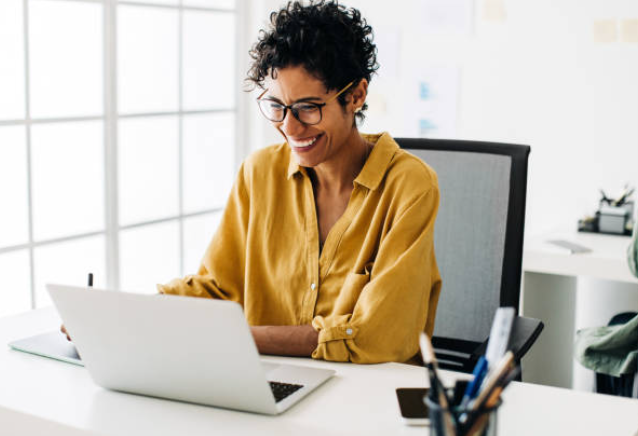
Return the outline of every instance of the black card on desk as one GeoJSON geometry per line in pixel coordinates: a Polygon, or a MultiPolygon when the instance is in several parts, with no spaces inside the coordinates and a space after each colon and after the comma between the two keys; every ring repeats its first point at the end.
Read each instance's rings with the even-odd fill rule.
{"type": "Polygon", "coordinates": [[[401,413],[405,423],[409,425],[429,425],[429,411],[424,401],[424,397],[428,394],[429,388],[397,388],[396,393],[401,413]]]}
{"type": "Polygon", "coordinates": [[[54,359],[81,366],[85,366],[84,365],[74,345],[66,339],[65,335],[58,331],[53,331],[10,342],[9,346],[15,350],[54,359]]]}

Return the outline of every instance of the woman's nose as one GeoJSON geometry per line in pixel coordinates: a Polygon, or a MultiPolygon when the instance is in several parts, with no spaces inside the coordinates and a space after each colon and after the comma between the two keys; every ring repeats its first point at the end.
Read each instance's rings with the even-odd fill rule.
{"type": "Polygon", "coordinates": [[[298,120],[293,114],[291,110],[288,110],[283,121],[281,123],[281,130],[288,136],[296,136],[305,129],[305,125],[298,120]]]}

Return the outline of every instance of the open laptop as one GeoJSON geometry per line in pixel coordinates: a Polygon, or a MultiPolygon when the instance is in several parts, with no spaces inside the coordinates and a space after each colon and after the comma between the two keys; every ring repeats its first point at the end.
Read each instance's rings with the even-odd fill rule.
{"type": "Polygon", "coordinates": [[[240,305],[235,302],[164,295],[146,295],[58,285],[46,286],[85,366],[95,383],[108,389],[232,409],[275,415],[285,411],[336,373],[330,370],[262,362],[240,305]]]}

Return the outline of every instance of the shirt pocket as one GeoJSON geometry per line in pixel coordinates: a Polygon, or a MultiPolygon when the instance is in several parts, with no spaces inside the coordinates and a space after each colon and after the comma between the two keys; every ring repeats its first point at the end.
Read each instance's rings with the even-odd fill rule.
{"type": "Polygon", "coordinates": [[[364,288],[370,282],[370,270],[367,266],[363,274],[357,273],[349,273],[347,274],[340,292],[335,303],[334,312],[336,314],[349,314],[353,313],[356,304],[364,288]]]}

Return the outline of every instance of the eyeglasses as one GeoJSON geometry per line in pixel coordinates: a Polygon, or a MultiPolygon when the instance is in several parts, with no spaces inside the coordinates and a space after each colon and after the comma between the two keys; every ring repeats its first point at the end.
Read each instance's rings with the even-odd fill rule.
{"type": "Polygon", "coordinates": [[[334,100],[349,88],[351,87],[354,81],[348,84],[335,95],[323,103],[305,102],[297,102],[290,105],[286,105],[270,98],[262,99],[268,90],[267,88],[257,99],[258,105],[263,115],[269,120],[273,122],[282,122],[285,118],[289,108],[293,115],[299,122],[308,125],[314,125],[320,123],[322,119],[322,108],[334,100]]]}

